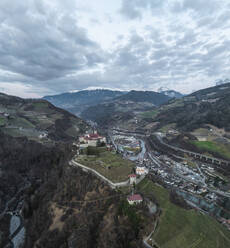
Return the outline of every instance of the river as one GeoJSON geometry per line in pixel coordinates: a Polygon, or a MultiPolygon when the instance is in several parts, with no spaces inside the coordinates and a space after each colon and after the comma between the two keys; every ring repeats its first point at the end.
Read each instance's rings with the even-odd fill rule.
{"type": "Polygon", "coordinates": [[[132,161],[140,160],[138,161],[143,161],[146,151],[145,142],[143,140],[139,140],[140,142],[141,150],[142,151],[135,156],[131,156],[127,158],[132,161]]]}

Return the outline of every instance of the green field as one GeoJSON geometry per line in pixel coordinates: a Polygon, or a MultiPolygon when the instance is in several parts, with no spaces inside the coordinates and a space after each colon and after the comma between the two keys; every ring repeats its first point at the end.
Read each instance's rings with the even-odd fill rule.
{"type": "Polygon", "coordinates": [[[0,126],[2,126],[6,123],[6,119],[4,117],[0,117],[0,126]]]}
{"type": "Polygon", "coordinates": [[[144,118],[152,118],[152,119],[158,115],[159,111],[157,110],[151,110],[153,111],[148,111],[141,113],[141,117],[144,118]]]}
{"type": "Polygon", "coordinates": [[[53,113],[53,110],[49,108],[49,106],[48,102],[35,102],[33,103],[32,104],[33,108],[34,107],[33,111],[41,112],[50,113],[50,114],[53,113]]]}
{"type": "Polygon", "coordinates": [[[156,198],[159,204],[162,211],[159,224],[157,229],[155,233],[152,237],[161,248],[230,248],[230,232],[224,227],[211,217],[199,213],[194,210],[186,210],[177,206],[170,202],[169,198],[169,194],[167,190],[155,184],[151,180],[145,179],[138,185],[138,189],[144,194],[148,194],[152,193],[156,198]]]}
{"type": "Polygon", "coordinates": [[[176,99],[178,100],[173,100],[173,101],[165,105],[161,106],[161,110],[166,110],[176,107],[184,107],[185,104],[184,103],[183,99],[176,99]]]}
{"type": "Polygon", "coordinates": [[[99,151],[101,149],[98,156],[90,156],[84,155],[79,157],[77,161],[80,163],[96,170],[107,178],[114,182],[119,182],[124,181],[128,179],[128,175],[132,172],[135,165],[134,163],[128,160],[124,159],[119,155],[109,151],[104,151],[106,150],[102,148],[98,148],[99,151]]]}
{"type": "Polygon", "coordinates": [[[30,122],[24,118],[18,117],[11,119],[9,123],[10,123],[10,125],[19,127],[28,128],[34,128],[34,125],[30,122]]]}
{"type": "Polygon", "coordinates": [[[1,130],[6,134],[7,134],[14,137],[22,137],[23,136],[20,132],[18,128],[12,129],[14,128],[10,129],[12,128],[2,128],[1,130]]]}
{"type": "Polygon", "coordinates": [[[208,152],[213,152],[217,153],[223,157],[227,159],[230,159],[230,145],[226,145],[217,143],[213,141],[189,141],[193,144],[198,148],[204,150],[208,152]]]}

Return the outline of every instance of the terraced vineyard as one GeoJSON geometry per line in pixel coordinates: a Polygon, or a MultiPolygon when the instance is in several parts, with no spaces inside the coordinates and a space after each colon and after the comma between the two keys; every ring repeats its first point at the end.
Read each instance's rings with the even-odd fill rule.
{"type": "Polygon", "coordinates": [[[4,94],[0,94],[0,121],[1,131],[11,136],[16,137],[22,137],[26,136],[30,139],[35,140],[40,142],[43,141],[48,142],[54,140],[64,139],[68,140],[76,138],[80,133],[85,131],[85,122],[73,115],[64,110],[55,107],[51,104],[45,100],[37,100],[29,99],[27,100],[16,97],[10,96],[4,94]]]}

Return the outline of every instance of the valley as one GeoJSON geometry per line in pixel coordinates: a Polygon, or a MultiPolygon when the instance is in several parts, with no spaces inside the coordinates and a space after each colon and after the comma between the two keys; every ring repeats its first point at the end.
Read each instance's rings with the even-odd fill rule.
{"type": "MultiPolygon", "coordinates": [[[[155,148],[159,146],[153,148],[152,144],[148,142],[148,136],[145,136],[146,142],[149,143],[145,156],[141,162],[142,165],[149,169],[148,177],[138,184],[136,188],[147,194],[153,193],[160,201],[164,201],[159,206],[168,206],[166,193],[168,189],[171,197],[176,198],[177,194],[178,200],[177,204],[182,204],[183,208],[194,209],[202,214],[206,214],[216,218],[217,220],[225,225],[224,219],[229,217],[229,209],[222,208],[222,205],[225,200],[230,198],[230,193],[219,189],[221,182],[229,184],[229,178],[225,181],[218,173],[218,165],[201,162],[197,159],[179,156],[175,153],[171,153],[164,148],[164,151],[155,148]],[[195,167],[190,167],[189,162],[192,160],[195,167]],[[218,183],[213,179],[218,178],[218,183]]],[[[165,219],[162,224],[161,221],[155,232],[159,234],[159,230],[166,229],[158,235],[152,235],[152,238],[148,238],[151,245],[157,244],[161,247],[177,247],[186,246],[193,243],[198,242],[200,247],[207,247],[208,243],[211,247],[215,247],[215,238],[211,242],[207,233],[202,234],[202,239],[198,238],[202,231],[199,230],[197,234],[192,234],[190,229],[189,233],[191,240],[179,231],[177,239],[173,234],[172,242],[170,237],[167,234],[167,228],[172,229],[167,225],[168,221],[165,219]],[[165,240],[167,240],[167,244],[163,245],[165,240]],[[157,237],[162,236],[162,240],[157,237]]],[[[206,217],[201,220],[195,212],[191,220],[195,218],[201,222],[195,221],[194,224],[199,228],[203,229],[201,226],[208,221],[214,222],[207,225],[213,226],[213,232],[217,226],[223,230],[225,230],[217,222],[206,217]]],[[[163,210],[163,220],[164,218],[164,211],[168,214],[167,218],[170,219],[176,214],[172,210],[178,211],[178,218],[181,219],[183,214],[180,209],[176,210],[174,205],[170,206],[170,210],[163,210]]],[[[119,135],[135,135],[135,136],[143,139],[144,135],[137,134],[121,130],[119,135]]],[[[227,247],[228,243],[228,240],[220,236],[221,242],[223,242],[223,247],[227,247]]],[[[172,220],[173,230],[177,232],[180,228],[179,227],[175,228],[176,219],[172,220]]],[[[185,214],[192,214],[190,210],[183,210],[185,214]]],[[[117,134],[118,130],[113,131],[117,134]]],[[[187,220],[191,218],[190,217],[186,217],[187,220]]],[[[189,223],[189,228],[192,228],[189,223]]],[[[186,224],[183,222],[182,226],[186,224]]]]}
{"type": "MultiPolygon", "coordinates": [[[[115,151],[122,155],[124,159],[128,159],[135,162],[136,173],[138,168],[146,168],[146,173],[137,177],[134,193],[141,193],[146,201],[151,195],[163,210],[163,215],[158,215],[155,230],[148,238],[144,238],[143,242],[158,247],[178,247],[199,244],[199,247],[215,247],[216,238],[224,248],[230,244],[228,240],[230,233],[226,230],[230,227],[225,220],[229,218],[229,209],[224,206],[230,200],[229,185],[225,190],[222,186],[229,183],[229,179],[224,178],[218,173],[220,164],[217,160],[202,162],[202,158],[195,157],[191,157],[173,152],[166,148],[162,151],[157,143],[153,145],[150,140],[152,136],[124,130],[120,130],[116,128],[109,131],[109,137],[110,143],[115,151]],[[143,143],[141,156],[133,156],[124,147],[130,147],[138,141],[143,143]],[[171,233],[167,236],[167,229],[173,229],[175,233],[170,237],[171,233]],[[175,229],[176,218],[180,218],[182,222],[177,224],[178,225],[175,229]],[[208,224],[211,229],[207,232],[204,228],[208,224]],[[188,229],[180,229],[186,225],[188,229]],[[172,219],[171,223],[166,219],[172,219]],[[188,220],[188,224],[182,221],[188,220]],[[213,231],[216,235],[213,239],[213,231]],[[196,228],[192,227],[196,224],[196,228]],[[227,227],[222,226],[221,223],[227,227]]],[[[120,178],[117,174],[112,172],[112,162],[109,169],[114,177],[112,180],[118,182],[116,186],[109,182],[109,186],[119,188],[124,192],[130,191],[129,181],[124,181],[125,178],[120,178]]],[[[86,158],[79,156],[78,162],[85,164],[86,167],[92,168],[91,164],[98,159],[102,162],[101,155],[90,157],[91,163],[87,164],[86,158]]],[[[98,167],[93,167],[98,173],[107,178],[110,177],[108,173],[102,171],[100,168],[105,166],[100,162],[98,167]]],[[[225,162],[220,159],[220,163],[225,162]]],[[[125,176],[124,172],[119,172],[125,176]]],[[[126,180],[129,178],[126,174],[126,180]]]]}
{"type": "Polygon", "coordinates": [[[152,247],[156,248],[193,247],[214,247],[227,248],[230,244],[230,176],[228,108],[225,101],[229,97],[229,84],[208,89],[175,99],[162,97],[161,93],[137,92],[133,91],[108,99],[104,103],[92,105],[81,112],[82,119],[43,100],[26,100],[1,94],[0,99],[1,134],[0,147],[1,205],[0,246],[16,248],[20,245],[24,247],[53,247],[58,244],[73,248],[79,243],[83,247],[113,247],[152,247]],[[106,237],[100,234],[107,232],[106,237]],[[190,120],[193,114],[196,118],[190,120]]]}
{"type": "Polygon", "coordinates": [[[122,0],[118,1],[44,0],[0,0],[0,248],[230,248],[230,40],[230,2],[226,0],[122,0]]]}

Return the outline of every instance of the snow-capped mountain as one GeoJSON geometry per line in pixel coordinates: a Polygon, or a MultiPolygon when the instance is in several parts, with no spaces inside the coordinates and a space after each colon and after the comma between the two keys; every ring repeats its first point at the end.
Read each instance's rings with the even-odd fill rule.
{"type": "Polygon", "coordinates": [[[92,87],[88,87],[80,90],[72,90],[68,92],[70,93],[74,93],[84,91],[95,91],[99,90],[103,91],[103,90],[107,91],[105,90],[110,91],[121,91],[121,92],[125,91],[118,88],[114,88],[104,87],[90,86],[92,87]]]}
{"type": "Polygon", "coordinates": [[[222,80],[224,79],[217,80],[215,83],[216,86],[228,83],[230,83],[230,79],[226,78],[227,79],[222,80]]]}
{"type": "Polygon", "coordinates": [[[106,103],[115,101],[116,102],[120,101],[122,102],[126,101],[141,102],[148,102],[155,105],[159,105],[165,102],[171,98],[174,98],[174,94],[172,97],[164,93],[159,93],[152,91],[124,91],[118,90],[100,89],[90,88],[90,89],[78,91],[74,91],[61,94],[58,95],[46,96],[43,98],[49,101],[56,106],[60,107],[69,111],[79,116],[87,109],[90,107],[99,105],[106,103]]]}
{"type": "Polygon", "coordinates": [[[184,95],[179,92],[172,90],[166,87],[161,87],[156,91],[158,92],[168,96],[172,98],[182,98],[184,95]]]}
{"type": "Polygon", "coordinates": [[[93,105],[99,104],[112,99],[120,96],[126,93],[125,91],[121,91],[102,89],[89,89],[87,90],[75,91],[64,93],[58,95],[46,96],[43,98],[49,101],[56,106],[63,108],[77,115],[78,115],[86,108],[93,105]]]}

